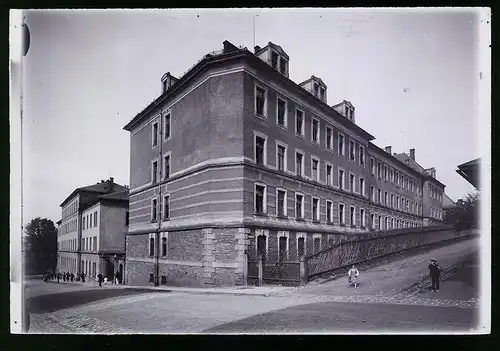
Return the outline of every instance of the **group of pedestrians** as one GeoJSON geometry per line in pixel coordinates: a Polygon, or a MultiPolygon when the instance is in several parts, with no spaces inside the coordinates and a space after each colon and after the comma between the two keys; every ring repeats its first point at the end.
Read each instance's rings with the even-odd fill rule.
{"type": "Polygon", "coordinates": [[[50,280],[57,280],[57,284],[61,282],[61,280],[64,282],[73,282],[76,280],[81,280],[84,284],[86,275],[85,273],[81,273],[76,275],[74,273],[66,272],[60,273],[62,272],[48,272],[44,274],[43,279],[46,283],[50,280]]]}
{"type": "MultiPolygon", "coordinates": [[[[74,273],[66,272],[63,273],[59,272],[57,273],[49,271],[43,275],[43,279],[46,283],[50,280],[57,280],[57,283],[64,282],[73,282],[76,278],[76,281],[80,281],[85,284],[85,279],[87,275],[85,273],[81,273],[76,275],[74,273]]],[[[108,277],[106,277],[102,274],[100,272],[97,276],[97,281],[101,287],[103,282],[106,285],[108,281],[108,277]]],[[[122,279],[121,275],[118,270],[113,276],[113,282],[116,284],[122,284],[122,279]]]]}
{"type": "MultiPolygon", "coordinates": [[[[108,278],[103,276],[100,272],[97,276],[98,283],[101,288],[103,282],[106,285],[108,281],[108,278]]],[[[118,270],[114,275],[114,283],[118,285],[119,284],[121,284],[122,280],[121,274],[118,270]]]]}

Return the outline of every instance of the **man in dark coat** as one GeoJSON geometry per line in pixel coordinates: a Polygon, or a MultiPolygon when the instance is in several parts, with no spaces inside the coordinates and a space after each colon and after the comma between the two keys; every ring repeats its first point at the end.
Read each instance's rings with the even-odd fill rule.
{"type": "Polygon", "coordinates": [[[71,273],[70,276],[71,282],[75,281],[74,280],[74,273],[71,273]]]}
{"type": "Polygon", "coordinates": [[[61,273],[57,273],[57,283],[61,282],[60,281],[61,275],[61,273]]]}
{"type": "Polygon", "coordinates": [[[431,289],[434,291],[439,291],[439,281],[441,272],[441,268],[440,267],[435,259],[432,259],[431,262],[428,267],[429,269],[432,285],[431,289]]]}
{"type": "Polygon", "coordinates": [[[83,283],[85,283],[85,273],[81,273],[82,284],[83,283]]]}
{"type": "Polygon", "coordinates": [[[103,280],[103,276],[100,272],[97,277],[98,279],[98,283],[100,288],[102,285],[102,283],[104,279],[103,280]]]}

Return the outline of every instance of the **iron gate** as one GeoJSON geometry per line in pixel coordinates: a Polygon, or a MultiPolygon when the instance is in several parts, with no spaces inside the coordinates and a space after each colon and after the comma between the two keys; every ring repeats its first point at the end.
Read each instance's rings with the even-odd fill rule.
{"type": "MultiPolygon", "coordinates": [[[[287,286],[296,286],[300,285],[300,263],[298,259],[290,259],[289,251],[281,251],[277,249],[268,248],[267,252],[262,252],[263,262],[262,260],[263,270],[263,274],[262,279],[264,284],[280,285],[287,286]]],[[[259,255],[253,250],[248,253],[248,275],[247,277],[249,285],[258,285],[259,279],[259,255]]]]}

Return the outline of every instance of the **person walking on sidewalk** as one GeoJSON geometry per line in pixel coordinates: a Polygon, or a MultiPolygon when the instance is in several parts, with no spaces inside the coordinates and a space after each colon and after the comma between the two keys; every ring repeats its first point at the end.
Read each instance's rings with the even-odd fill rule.
{"type": "Polygon", "coordinates": [[[61,275],[61,273],[57,273],[57,283],[61,282],[60,281],[61,275]]]}
{"type": "Polygon", "coordinates": [[[85,274],[83,271],[81,274],[82,283],[85,283],[85,274]]]}
{"type": "Polygon", "coordinates": [[[120,278],[120,273],[118,270],[115,274],[115,284],[118,284],[116,285],[120,284],[121,276],[120,278]]]}
{"type": "Polygon", "coordinates": [[[100,272],[97,277],[98,279],[99,288],[100,287],[102,287],[102,283],[104,279],[103,280],[103,276],[100,272]]]}
{"type": "Polygon", "coordinates": [[[432,288],[431,286],[432,291],[438,291],[439,293],[439,283],[441,272],[441,268],[438,264],[436,259],[432,259],[431,262],[428,267],[429,269],[431,279],[432,283],[432,288]]]}
{"type": "Polygon", "coordinates": [[[70,276],[71,282],[73,282],[75,277],[74,273],[71,273],[70,276]]]}

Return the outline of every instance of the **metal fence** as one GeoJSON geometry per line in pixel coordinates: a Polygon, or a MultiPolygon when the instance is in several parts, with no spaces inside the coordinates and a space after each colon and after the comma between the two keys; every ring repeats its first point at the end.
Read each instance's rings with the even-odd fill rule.
{"type": "Polygon", "coordinates": [[[464,237],[474,234],[473,232],[458,232],[447,227],[441,227],[439,228],[430,228],[400,232],[392,234],[352,241],[341,242],[317,253],[308,256],[306,259],[308,279],[349,265],[356,264],[387,255],[426,245],[464,237]]]}
{"type": "Polygon", "coordinates": [[[260,262],[259,254],[255,252],[248,252],[248,285],[259,285],[259,265],[262,264],[262,283],[265,284],[281,285],[286,286],[296,286],[300,285],[300,261],[295,257],[291,258],[289,251],[274,249],[276,248],[268,248],[267,252],[262,252],[262,261],[260,262]]]}

